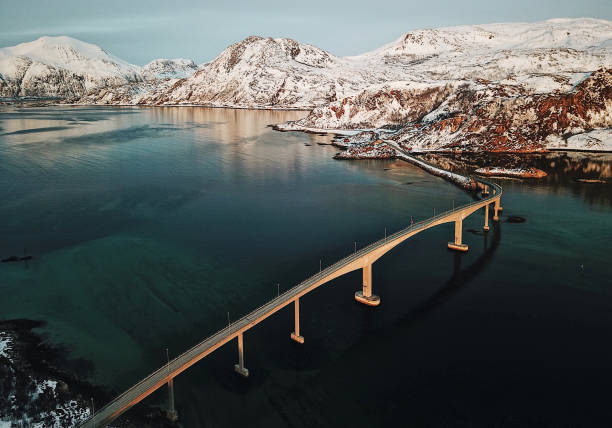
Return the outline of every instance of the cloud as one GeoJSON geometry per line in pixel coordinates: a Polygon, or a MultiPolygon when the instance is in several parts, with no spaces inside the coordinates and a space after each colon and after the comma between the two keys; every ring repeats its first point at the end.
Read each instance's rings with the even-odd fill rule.
{"type": "Polygon", "coordinates": [[[168,24],[173,19],[165,16],[156,16],[142,17],[140,16],[136,19],[129,17],[118,17],[66,23],[59,23],[55,25],[47,26],[38,26],[27,28],[21,26],[18,28],[0,30],[0,38],[30,37],[38,35],[69,34],[104,34],[138,30],[144,30],[162,25],[168,24]]]}

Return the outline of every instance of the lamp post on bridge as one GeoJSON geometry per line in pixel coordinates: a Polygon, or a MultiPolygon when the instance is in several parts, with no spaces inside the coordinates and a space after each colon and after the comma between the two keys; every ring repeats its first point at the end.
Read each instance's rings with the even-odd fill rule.
{"type": "Polygon", "coordinates": [[[169,397],[169,409],[167,413],[168,419],[174,422],[179,418],[175,409],[174,397],[173,378],[170,377],[170,365],[168,348],[166,346],[167,366],[168,385],[169,397]]]}
{"type": "Polygon", "coordinates": [[[96,425],[95,420],[95,415],[94,400],[92,396],[91,398],[92,416],[92,423],[94,428],[95,428],[96,425]]]}

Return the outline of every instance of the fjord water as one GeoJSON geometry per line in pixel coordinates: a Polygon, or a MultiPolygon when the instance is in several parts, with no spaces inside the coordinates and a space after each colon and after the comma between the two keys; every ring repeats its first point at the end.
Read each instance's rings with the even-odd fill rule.
{"type": "MultiPolygon", "coordinates": [[[[32,255],[30,263],[0,263],[0,319],[28,318],[46,321],[49,341],[66,346],[72,358],[83,358],[93,363],[92,381],[121,391],[166,362],[165,347],[173,357],[224,326],[244,314],[319,270],[359,247],[422,218],[472,200],[466,192],[401,161],[334,161],[329,136],[274,132],[267,125],[301,117],[306,113],[195,108],[29,108],[5,107],[0,112],[0,257],[32,255]]],[[[399,426],[511,426],[569,424],[603,427],[612,416],[608,403],[612,372],[612,287],[609,245],[612,240],[612,189],[610,184],[577,182],[572,179],[593,174],[610,182],[612,162],[610,155],[564,156],[549,163],[549,178],[541,181],[500,181],[504,189],[502,221],[487,235],[480,233],[484,215],[478,212],[464,222],[464,241],[471,247],[467,254],[456,254],[445,249],[452,232],[450,225],[423,232],[383,257],[373,267],[374,291],[382,297],[380,308],[362,308],[352,297],[361,284],[360,272],[351,272],[301,299],[301,327],[305,345],[290,342],[294,314],[288,307],[245,334],[245,363],[251,375],[245,380],[232,371],[237,358],[235,343],[229,343],[175,379],[178,413],[185,426],[399,426]],[[505,221],[512,215],[526,218],[524,224],[505,221]]],[[[164,389],[144,402],[165,404],[164,389]]]]}

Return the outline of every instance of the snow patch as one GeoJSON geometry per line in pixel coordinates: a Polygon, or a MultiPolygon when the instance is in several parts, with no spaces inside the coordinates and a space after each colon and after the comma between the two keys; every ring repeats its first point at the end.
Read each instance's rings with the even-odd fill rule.
{"type": "Polygon", "coordinates": [[[605,128],[577,134],[565,139],[558,137],[549,139],[546,148],[552,150],[565,150],[588,151],[612,151],[612,128],[605,128]]]}
{"type": "Polygon", "coordinates": [[[11,347],[12,340],[10,336],[3,332],[0,332],[0,356],[2,356],[9,359],[10,360],[11,358],[9,354],[11,347]]]}

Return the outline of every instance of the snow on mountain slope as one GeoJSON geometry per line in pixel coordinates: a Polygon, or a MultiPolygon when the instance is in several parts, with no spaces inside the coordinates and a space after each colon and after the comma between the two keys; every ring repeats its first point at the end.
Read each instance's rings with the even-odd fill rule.
{"type": "Polygon", "coordinates": [[[610,132],[612,125],[612,68],[597,70],[569,91],[561,93],[535,94],[520,87],[486,82],[466,82],[454,89],[444,101],[422,118],[409,123],[391,135],[379,131],[346,138],[343,142],[349,156],[360,158],[363,151],[381,139],[399,144],[403,149],[414,152],[535,152],[549,149],[607,151],[611,149],[610,132]]]}
{"type": "Polygon", "coordinates": [[[142,73],[148,76],[152,76],[154,78],[185,78],[191,76],[199,67],[191,60],[180,58],[175,59],[156,59],[145,65],[142,69],[142,73]]]}
{"type": "Polygon", "coordinates": [[[45,97],[56,96],[63,97],[78,96],[95,87],[122,84],[141,79],[140,68],[110,55],[98,46],[80,41],[69,37],[62,36],[58,37],[42,37],[34,41],[0,49],[0,73],[3,77],[0,81],[0,96],[32,96],[45,97]]]}
{"type": "Polygon", "coordinates": [[[385,67],[402,69],[406,75],[405,80],[442,80],[486,79],[497,82],[506,79],[518,82],[527,81],[529,87],[536,91],[547,92],[551,90],[569,90],[583,74],[610,65],[612,61],[612,21],[585,19],[558,19],[533,23],[508,23],[453,27],[412,31],[399,39],[372,52],[345,59],[375,67],[384,62],[385,67]]]}
{"type": "MultiPolygon", "coordinates": [[[[458,83],[467,80],[482,80],[520,86],[533,93],[563,92],[571,89],[589,73],[612,63],[612,23],[604,20],[586,19],[560,19],[534,23],[510,23],[455,27],[414,31],[377,50],[357,56],[340,58],[313,46],[299,43],[290,39],[275,39],[252,36],[227,48],[213,61],[203,66],[191,77],[151,92],[139,91],[129,97],[113,95],[123,104],[185,104],[261,108],[317,108],[303,126],[314,128],[355,128],[379,126],[389,118],[393,118],[386,125],[395,126],[407,113],[390,92],[397,87],[441,88],[452,82],[458,83]],[[388,91],[389,106],[380,98],[372,105],[373,97],[381,91],[388,91]],[[342,109],[339,103],[351,107],[342,109]]],[[[411,106],[411,114],[416,114],[417,106],[411,106]]],[[[97,102],[95,96],[85,102],[97,102]]]]}
{"type": "MultiPolygon", "coordinates": [[[[519,151],[542,150],[558,138],[612,126],[610,108],[610,70],[612,66],[612,21],[583,18],[579,19],[557,19],[533,23],[505,23],[418,30],[407,33],[397,40],[374,51],[357,56],[340,58],[316,47],[289,39],[252,36],[230,46],[211,62],[199,66],[180,60],[156,60],[142,68],[122,62],[97,47],[70,39],[64,41],[68,48],[25,49],[24,45],[0,50],[0,94],[35,95],[54,93],[87,104],[200,105],[256,108],[296,108],[313,109],[307,118],[277,127],[281,129],[348,129],[381,128],[399,130],[394,138],[405,147],[416,150],[508,150],[519,151]],[[115,76],[99,82],[91,76],[102,76],[115,76]]],[[[44,44],[41,39],[31,44],[44,44]]]]}
{"type": "Polygon", "coordinates": [[[424,83],[409,81],[399,81],[369,86],[357,94],[331,103],[325,106],[316,108],[304,119],[276,126],[279,130],[304,129],[318,130],[325,129],[395,128],[419,119],[425,115],[448,96],[456,85],[453,81],[428,82],[424,83]]]}
{"type": "MultiPolygon", "coordinates": [[[[533,94],[516,87],[497,85],[468,83],[458,88],[437,108],[419,121],[408,124],[390,138],[405,148],[414,151],[497,151],[529,152],[564,146],[558,142],[576,134],[583,134],[594,130],[612,127],[612,69],[602,69],[595,72],[570,91],[562,93],[542,94],[533,94]]],[[[599,146],[593,144],[593,149],[603,148],[606,144],[599,146]]]]}
{"type": "Polygon", "coordinates": [[[459,26],[434,29],[423,29],[410,32],[393,42],[364,55],[366,57],[418,56],[439,55],[445,53],[463,54],[467,53],[472,54],[485,50],[512,50],[557,49],[564,48],[580,50],[595,48],[612,38],[612,27],[609,21],[586,18],[580,19],[555,19],[532,23],[505,23],[459,26]]]}
{"type": "Polygon", "coordinates": [[[531,24],[498,24],[415,31],[375,51],[344,60],[367,65],[368,69],[375,70],[383,64],[388,70],[403,71],[405,81],[367,87],[361,92],[316,108],[305,119],[280,125],[278,129],[351,129],[394,128],[405,125],[396,138],[407,148],[418,151],[453,150],[524,151],[541,150],[556,139],[564,139],[566,135],[612,126],[612,119],[609,69],[612,65],[612,22],[589,19],[560,19],[531,24]],[[541,107],[543,98],[549,100],[546,106],[559,114],[550,113],[541,107]],[[588,92],[585,88],[584,81],[589,81],[588,92]]]}
{"type": "Polygon", "coordinates": [[[345,61],[311,45],[301,44],[291,39],[282,38],[276,39],[251,36],[227,48],[217,58],[200,69],[192,76],[166,90],[159,91],[139,101],[154,104],[201,104],[223,106],[258,107],[311,108],[357,90],[366,82],[370,84],[382,81],[382,78],[373,78],[345,61]]]}
{"type": "Polygon", "coordinates": [[[57,97],[69,99],[79,98],[90,91],[100,88],[114,88],[136,83],[179,77],[184,77],[193,73],[197,67],[192,61],[180,59],[176,60],[155,60],[143,68],[129,63],[109,54],[98,46],[65,36],[58,37],[42,37],[34,41],[0,49],[0,96],[9,97],[29,96],[38,97],[57,97]]]}
{"type": "Polygon", "coordinates": [[[49,37],[44,36],[35,41],[1,49],[2,53],[9,57],[27,57],[33,61],[55,67],[68,69],[75,73],[86,74],[93,76],[108,77],[136,75],[140,71],[139,68],[109,54],[98,46],[65,36],[49,37]]]}
{"type": "Polygon", "coordinates": [[[547,149],[568,150],[593,151],[601,151],[612,152],[612,128],[603,128],[573,135],[568,138],[550,138],[547,145],[547,149]]]}

